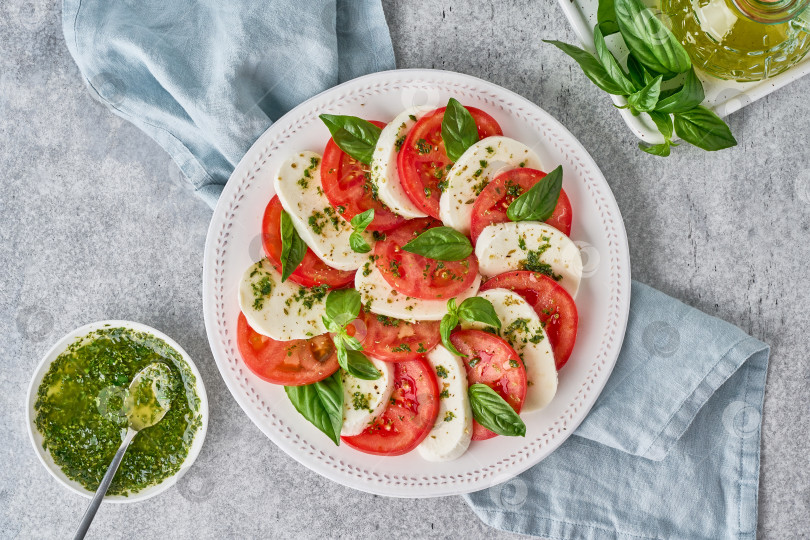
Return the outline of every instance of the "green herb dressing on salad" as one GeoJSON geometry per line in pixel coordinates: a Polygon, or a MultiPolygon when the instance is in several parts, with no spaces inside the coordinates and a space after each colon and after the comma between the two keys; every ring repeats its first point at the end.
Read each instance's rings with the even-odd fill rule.
{"type": "Polygon", "coordinates": [[[187,456],[195,435],[201,426],[200,401],[196,391],[196,379],[181,354],[162,340],[150,334],[129,329],[109,327],[95,331],[71,344],[51,365],[38,389],[35,424],[43,437],[43,446],[68,478],[76,481],[89,490],[95,491],[122,441],[134,414],[126,405],[139,404],[136,414],[145,414],[154,399],[169,400],[171,405],[164,418],[153,426],[143,429],[132,442],[109,489],[108,494],[127,495],[159,483],[177,472],[187,456]],[[133,395],[129,391],[129,385],[139,371],[151,363],[160,363],[160,371],[168,375],[155,396],[150,385],[137,385],[133,395]]]}

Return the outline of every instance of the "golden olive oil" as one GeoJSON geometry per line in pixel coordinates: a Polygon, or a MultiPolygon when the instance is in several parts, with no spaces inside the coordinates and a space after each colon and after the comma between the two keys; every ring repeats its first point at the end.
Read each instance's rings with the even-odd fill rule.
{"type": "Polygon", "coordinates": [[[719,78],[741,81],[757,81],[780,73],[801,60],[810,48],[810,29],[804,19],[808,17],[809,12],[801,13],[807,5],[807,0],[778,0],[766,2],[759,0],[662,0],[661,9],[664,21],[687,50],[696,67],[719,78]]]}

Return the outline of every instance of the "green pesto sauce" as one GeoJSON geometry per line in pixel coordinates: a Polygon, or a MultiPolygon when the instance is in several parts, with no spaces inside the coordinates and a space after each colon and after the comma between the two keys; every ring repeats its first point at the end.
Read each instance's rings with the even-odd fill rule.
{"type": "Polygon", "coordinates": [[[153,362],[160,362],[170,370],[172,383],[166,394],[172,405],[162,420],[138,433],[126,453],[108,491],[109,494],[126,495],[159,483],[177,472],[187,456],[194,437],[201,424],[195,377],[180,354],[162,340],[150,334],[123,328],[103,328],[77,340],[52,363],[38,390],[35,424],[43,437],[43,446],[66,475],[91,491],[96,490],[127,431],[128,424],[125,405],[129,385],[137,372],[153,362]]]}

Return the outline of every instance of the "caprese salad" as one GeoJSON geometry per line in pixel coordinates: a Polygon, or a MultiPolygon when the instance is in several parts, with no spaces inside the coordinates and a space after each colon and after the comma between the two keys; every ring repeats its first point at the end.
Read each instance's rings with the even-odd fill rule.
{"type": "Polygon", "coordinates": [[[416,449],[425,460],[442,461],[460,457],[472,442],[499,436],[525,436],[527,427],[520,413],[542,409],[554,398],[558,371],[567,362],[575,345],[578,317],[575,299],[582,273],[580,251],[570,238],[573,211],[562,185],[562,167],[547,172],[535,152],[520,141],[504,136],[499,123],[484,111],[450,100],[447,106],[434,110],[409,108],[387,123],[348,116],[320,115],[331,135],[322,154],[304,150],[288,158],[273,177],[274,195],[267,205],[261,226],[265,258],[247,268],[239,286],[238,348],[246,366],[264,381],[282,386],[295,409],[334,442],[375,455],[400,455],[416,449]]]}

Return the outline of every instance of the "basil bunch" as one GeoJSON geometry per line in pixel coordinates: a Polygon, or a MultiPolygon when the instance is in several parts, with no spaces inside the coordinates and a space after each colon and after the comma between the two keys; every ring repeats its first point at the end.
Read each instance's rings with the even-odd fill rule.
{"type": "Polygon", "coordinates": [[[293,405],[299,413],[338,445],[343,422],[343,386],[341,371],[345,371],[356,378],[366,380],[375,380],[381,377],[381,373],[361,351],[363,347],[358,339],[347,334],[346,326],[358,317],[361,305],[360,293],[353,289],[331,290],[325,301],[326,315],[322,317],[327,330],[333,334],[333,339],[340,369],[334,374],[321,381],[303,386],[285,386],[285,391],[293,405]]]}
{"type": "Polygon", "coordinates": [[[440,324],[440,334],[442,343],[449,351],[458,356],[466,356],[457,350],[450,340],[450,335],[462,319],[467,322],[480,322],[489,326],[500,328],[501,323],[497,315],[491,302],[483,297],[471,297],[466,299],[458,306],[455,298],[449,299],[447,305],[448,312],[442,318],[440,324]]]}
{"type": "Polygon", "coordinates": [[[675,134],[683,140],[707,151],[715,151],[735,146],[737,142],[726,123],[713,112],[700,105],[705,96],[702,84],[696,75],[687,52],[667,27],[639,0],[599,0],[594,37],[596,56],[582,49],[559,41],[547,40],[577,61],[587,77],[601,89],[611,94],[625,97],[632,115],[648,114],[664,138],[664,143],[653,145],[639,144],[640,149],[653,155],[668,156],[674,144],[671,139],[675,134]],[[606,46],[605,36],[619,32],[630,52],[626,72],[606,46]],[[672,89],[661,90],[662,83],[684,73],[684,82],[672,89]]]}
{"type": "Polygon", "coordinates": [[[358,253],[367,253],[372,249],[363,237],[361,233],[365,231],[368,226],[372,223],[375,213],[374,209],[369,209],[354,216],[350,222],[353,228],[353,232],[350,234],[349,243],[352,250],[358,253]]]}
{"type": "Polygon", "coordinates": [[[325,314],[322,319],[328,331],[333,334],[333,338],[339,365],[351,375],[358,378],[368,380],[375,380],[382,375],[361,352],[362,346],[359,340],[347,333],[346,326],[359,316],[361,301],[359,292],[354,289],[340,289],[330,291],[325,302],[325,314]]]}

